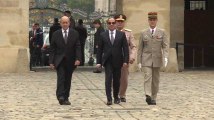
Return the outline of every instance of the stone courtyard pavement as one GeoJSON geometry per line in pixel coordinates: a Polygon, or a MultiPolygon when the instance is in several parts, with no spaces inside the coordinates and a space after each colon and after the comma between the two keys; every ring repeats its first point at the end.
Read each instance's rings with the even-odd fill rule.
{"type": "Polygon", "coordinates": [[[12,74],[0,73],[0,120],[214,120],[214,71],[188,71],[177,73],[161,73],[161,78],[160,89],[157,101],[157,106],[149,106],[145,103],[145,99],[143,93],[143,78],[142,73],[138,72],[134,73],[130,73],[129,87],[127,93],[127,102],[119,105],[106,106],[105,104],[106,100],[104,88],[104,73],[100,74],[96,74],[92,73],[92,70],[88,71],[79,70],[74,73],[70,100],[72,104],[71,106],[60,106],[57,101],[55,96],[56,80],[56,74],[52,71],[34,72],[23,74],[12,74]]]}

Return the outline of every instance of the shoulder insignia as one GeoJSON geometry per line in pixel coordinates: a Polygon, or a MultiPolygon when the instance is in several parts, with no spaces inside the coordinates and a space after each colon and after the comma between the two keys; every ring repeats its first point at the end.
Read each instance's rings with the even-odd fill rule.
{"type": "Polygon", "coordinates": [[[132,30],[124,28],[126,29],[123,30],[131,32],[132,30]]]}

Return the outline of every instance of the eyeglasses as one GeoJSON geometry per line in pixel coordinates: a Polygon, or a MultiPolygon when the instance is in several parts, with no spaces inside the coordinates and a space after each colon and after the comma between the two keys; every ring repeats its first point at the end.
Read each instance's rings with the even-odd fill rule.
{"type": "Polygon", "coordinates": [[[108,25],[114,25],[116,23],[114,22],[108,22],[108,25]]]}

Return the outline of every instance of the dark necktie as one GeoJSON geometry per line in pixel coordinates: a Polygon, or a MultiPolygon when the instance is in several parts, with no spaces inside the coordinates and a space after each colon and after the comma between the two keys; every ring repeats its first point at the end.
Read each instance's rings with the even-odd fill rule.
{"type": "Polygon", "coordinates": [[[64,30],[64,40],[67,45],[67,36],[68,38],[67,32],[68,31],[64,30]]]}
{"type": "Polygon", "coordinates": [[[110,40],[113,46],[114,41],[114,37],[113,34],[114,34],[112,30],[110,34],[112,34],[110,36],[110,40]]]}
{"type": "Polygon", "coordinates": [[[151,34],[153,38],[154,30],[154,29],[152,29],[152,33],[151,34]]]}

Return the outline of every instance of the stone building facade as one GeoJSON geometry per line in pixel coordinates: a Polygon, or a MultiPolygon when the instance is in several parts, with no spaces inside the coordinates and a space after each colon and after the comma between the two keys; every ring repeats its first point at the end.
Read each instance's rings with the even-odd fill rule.
{"type": "MultiPolygon", "coordinates": [[[[123,0],[110,0],[110,2],[107,0],[95,0],[95,10],[99,9],[107,12],[107,11],[116,9],[117,13],[122,13],[126,14],[128,18],[127,21],[127,27],[133,30],[134,35],[136,39],[136,44],[138,44],[139,35],[141,30],[148,28],[147,13],[151,11],[158,11],[158,20],[159,18],[158,26],[165,29],[170,39],[170,47],[175,47],[175,42],[183,42],[184,38],[183,39],[184,33],[184,0],[123,0]],[[113,4],[109,7],[108,9],[108,4],[113,4]]],[[[0,35],[0,55],[1,53],[0,62],[0,72],[18,72],[23,71],[25,72],[29,70],[28,64],[29,62],[27,48],[28,50],[28,36],[29,14],[29,0],[0,0],[0,17],[1,21],[0,26],[1,26],[0,35]]],[[[179,61],[179,68],[182,69],[184,68],[183,57],[184,57],[183,52],[182,48],[178,57],[179,61]]],[[[136,71],[137,67],[136,64],[130,67],[131,71],[136,71]]]]}

